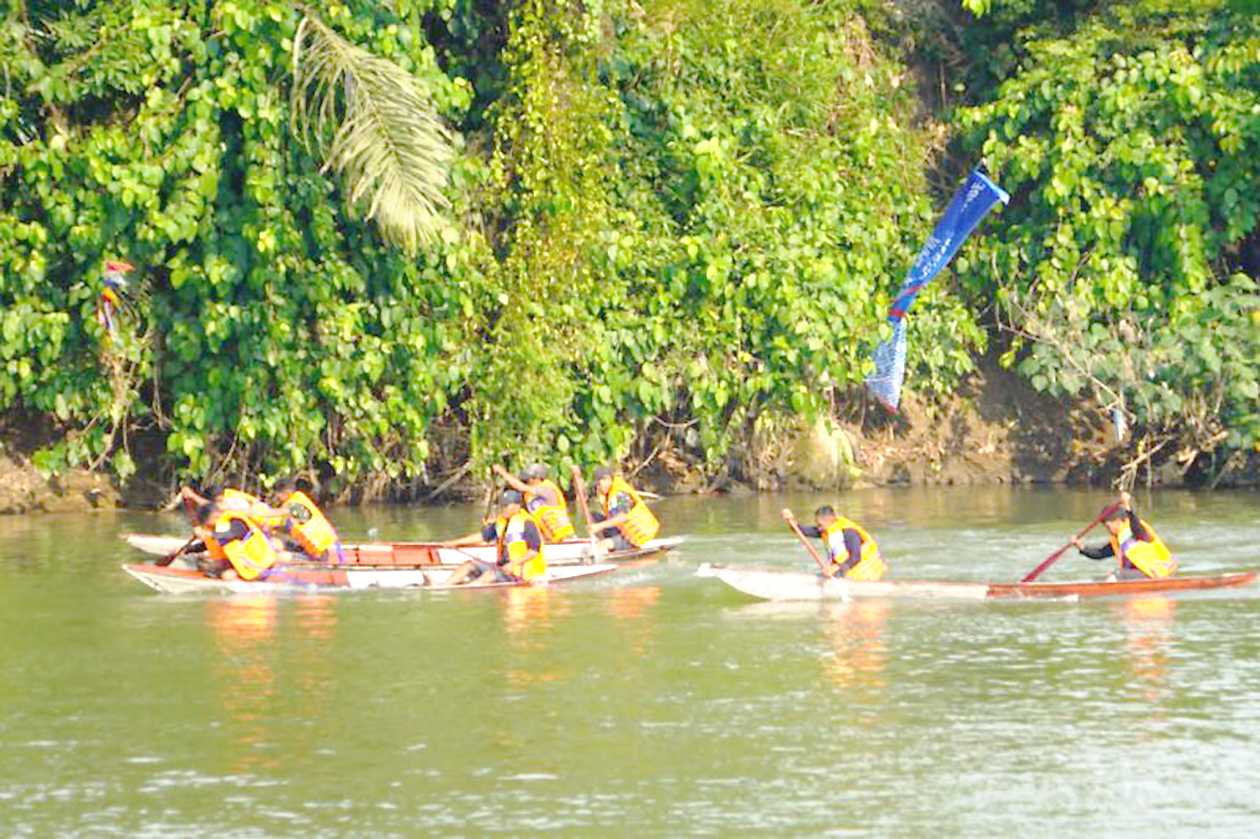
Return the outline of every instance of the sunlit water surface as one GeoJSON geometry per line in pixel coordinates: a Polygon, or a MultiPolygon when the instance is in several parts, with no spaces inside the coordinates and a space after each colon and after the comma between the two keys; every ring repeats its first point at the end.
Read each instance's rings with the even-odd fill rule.
{"type": "MultiPolygon", "coordinates": [[[[118,569],[134,557],[116,536],[127,530],[178,532],[177,517],[139,514],[0,519],[0,835],[389,835],[560,832],[589,835],[769,834],[980,835],[1260,835],[1260,601],[1257,590],[1079,603],[868,602],[826,605],[757,603],[693,572],[702,561],[808,569],[810,561],[782,527],[777,510],[834,500],[877,534],[898,578],[1015,580],[1097,513],[1103,495],[1062,490],[946,489],[854,492],[846,495],[665,500],[657,506],[670,534],[689,534],[685,546],[661,563],[548,590],[171,597],[149,592],[118,569]]],[[[1192,573],[1260,567],[1260,496],[1165,493],[1138,499],[1192,573]]],[[[347,539],[437,538],[471,530],[480,511],[464,508],[337,510],[334,517],[347,539]]],[[[1100,575],[1105,566],[1067,555],[1046,579],[1100,575]]]]}

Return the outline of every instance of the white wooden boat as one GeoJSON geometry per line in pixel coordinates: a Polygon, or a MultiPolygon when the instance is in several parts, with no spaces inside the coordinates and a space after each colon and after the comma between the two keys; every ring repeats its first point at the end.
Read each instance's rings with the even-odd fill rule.
{"type": "MultiPolygon", "coordinates": [[[[448,548],[434,542],[369,542],[342,544],[347,565],[381,567],[455,566],[471,558],[489,562],[494,560],[495,545],[477,545],[459,548],[448,548]]],[[[588,563],[597,558],[601,562],[624,562],[646,559],[674,549],[684,541],[683,536],[651,540],[640,549],[610,552],[599,557],[592,557],[590,540],[572,540],[546,545],[548,566],[588,563]]],[[[180,549],[189,537],[128,533],[121,536],[128,544],[144,553],[155,556],[166,556],[180,549]]],[[[291,562],[306,562],[305,556],[282,551],[281,559],[291,562]]]]}
{"type": "Polygon", "coordinates": [[[1091,580],[1036,583],[1007,583],[907,580],[856,581],[824,578],[816,572],[758,568],[738,568],[706,564],[697,569],[697,576],[714,577],[741,592],[760,599],[777,601],[846,600],[853,598],[904,598],[961,600],[1104,597],[1129,596],[1156,593],[1240,587],[1254,582],[1258,572],[1250,571],[1211,575],[1176,576],[1167,578],[1114,581],[1091,580]]]}
{"type": "Polygon", "coordinates": [[[611,562],[550,567],[543,577],[529,583],[520,582],[470,583],[454,586],[445,584],[455,568],[438,566],[415,568],[318,567],[309,564],[280,566],[266,579],[252,581],[223,580],[206,576],[198,570],[180,567],[148,564],[125,564],[121,566],[127,574],[159,592],[170,594],[181,594],[206,592],[245,593],[323,590],[402,589],[412,588],[439,591],[494,589],[565,583],[611,573],[621,567],[611,562]]]}

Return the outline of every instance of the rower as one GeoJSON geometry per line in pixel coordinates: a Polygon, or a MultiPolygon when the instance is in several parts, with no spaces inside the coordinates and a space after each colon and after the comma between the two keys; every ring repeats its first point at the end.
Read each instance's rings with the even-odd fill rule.
{"type": "Polygon", "coordinates": [[[602,510],[594,513],[593,533],[612,531],[611,535],[600,541],[603,550],[620,551],[634,550],[642,547],[656,536],[661,525],[638,491],[619,475],[615,475],[609,467],[600,466],[594,472],[595,492],[601,503],[602,510]]]}
{"type": "MultiPolygon", "coordinates": [[[[826,547],[830,563],[821,571],[827,578],[838,576],[855,581],[872,581],[882,579],[887,569],[875,540],[865,529],[848,518],[838,515],[831,505],[822,505],[815,512],[815,525],[798,527],[806,537],[820,538],[826,547]]],[[[790,509],[786,508],[781,511],[782,518],[792,526],[796,527],[796,518],[790,509]]]]}
{"type": "Polygon", "coordinates": [[[345,560],[342,547],[335,529],[309,496],[298,489],[296,481],[289,479],[278,483],[272,499],[275,508],[286,514],[280,530],[312,561],[341,565],[345,560]]]}
{"type": "Polygon", "coordinates": [[[514,476],[501,465],[496,465],[493,470],[512,488],[523,494],[525,508],[535,519],[546,543],[557,543],[573,537],[576,532],[568,513],[566,499],[561,488],[548,478],[549,468],[545,464],[535,463],[526,468],[519,477],[514,476]]]}
{"type": "Polygon", "coordinates": [[[478,579],[489,572],[494,582],[531,582],[546,573],[546,564],[541,532],[534,518],[523,506],[524,498],[522,493],[514,489],[506,489],[500,497],[500,511],[497,519],[486,523],[480,531],[442,544],[451,548],[475,545],[496,544],[495,561],[486,561],[474,558],[460,565],[447,580],[446,585],[459,585],[478,579]]]}
{"type": "Polygon", "coordinates": [[[1178,561],[1151,526],[1133,511],[1131,494],[1122,491],[1118,504],[1112,508],[1103,521],[1110,534],[1109,542],[1093,547],[1086,547],[1078,536],[1071,540],[1081,555],[1094,560],[1102,560],[1112,557],[1118,558],[1118,568],[1107,576],[1107,580],[1128,580],[1148,578],[1162,578],[1172,576],[1178,568],[1178,561]]]}
{"type": "Polygon", "coordinates": [[[278,558],[267,537],[257,523],[238,511],[223,509],[213,503],[201,505],[197,511],[197,524],[193,531],[203,542],[211,563],[201,569],[206,575],[227,580],[238,579],[248,581],[267,578],[277,565],[278,558]]]}

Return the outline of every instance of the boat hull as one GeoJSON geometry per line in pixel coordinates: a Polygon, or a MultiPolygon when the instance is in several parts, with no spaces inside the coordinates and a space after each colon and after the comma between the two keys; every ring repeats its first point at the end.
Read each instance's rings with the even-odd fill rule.
{"type": "MultiPolygon", "coordinates": [[[[343,552],[347,566],[394,567],[456,566],[471,558],[489,562],[494,560],[495,545],[478,545],[456,549],[429,542],[372,542],[343,544],[343,552]]],[[[549,566],[584,564],[591,560],[590,542],[586,540],[570,540],[545,546],[549,566]]],[[[123,539],[134,548],[152,556],[166,556],[180,549],[188,537],[164,536],[144,534],[124,534],[123,539]]],[[[600,558],[601,562],[626,563],[649,558],[676,548],[683,541],[682,537],[653,540],[636,550],[611,552],[600,558]]],[[[306,562],[304,556],[282,551],[282,559],[291,562],[306,562]]]]}
{"type": "Polygon", "coordinates": [[[784,601],[840,601],[856,598],[898,598],[964,600],[1010,599],[1072,599],[1086,597],[1121,597],[1157,593],[1233,588],[1248,585],[1256,580],[1257,572],[1251,571],[1217,575],[1205,575],[1109,582],[1099,581],[1080,581],[1020,584],[950,581],[893,580],[869,581],[828,580],[815,573],[779,570],[703,565],[697,572],[698,576],[715,577],[740,592],[760,599],[784,601]]]}
{"type": "Polygon", "coordinates": [[[444,584],[454,570],[450,567],[343,568],[279,565],[280,573],[266,579],[253,581],[225,580],[208,577],[196,570],[170,566],[165,567],[148,564],[125,564],[121,567],[130,576],[159,592],[170,594],[183,594],[208,592],[241,593],[324,590],[402,589],[413,588],[440,591],[510,588],[571,582],[611,573],[622,566],[610,563],[550,567],[543,579],[532,582],[471,583],[455,586],[444,584]]]}

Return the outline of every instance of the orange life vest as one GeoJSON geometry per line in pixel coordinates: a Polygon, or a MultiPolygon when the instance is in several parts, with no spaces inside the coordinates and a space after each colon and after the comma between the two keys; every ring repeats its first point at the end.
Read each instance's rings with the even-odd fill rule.
{"type": "Polygon", "coordinates": [[[262,517],[254,515],[256,508],[269,506],[261,499],[249,493],[233,488],[224,488],[220,498],[220,503],[225,509],[240,513],[250,517],[266,531],[283,526],[284,522],[283,518],[270,516],[262,517]]]}
{"type": "Polygon", "coordinates": [[[620,494],[628,494],[632,500],[632,506],[625,521],[618,527],[622,534],[628,541],[637,547],[641,547],[656,536],[660,528],[660,523],[636,490],[619,476],[613,478],[609,489],[602,499],[604,517],[609,517],[613,498],[620,494]]]}
{"type": "Polygon", "coordinates": [[[1169,549],[1147,522],[1139,519],[1140,523],[1150,537],[1151,541],[1144,541],[1135,537],[1127,524],[1121,533],[1110,537],[1111,547],[1122,569],[1126,562],[1140,571],[1148,578],[1162,578],[1172,576],[1178,568],[1178,562],[1169,549]]]}
{"type": "Polygon", "coordinates": [[[860,560],[843,575],[845,579],[860,581],[880,580],[886,572],[887,566],[880,555],[877,543],[869,533],[859,525],[844,517],[837,517],[835,521],[822,531],[821,537],[826,546],[832,563],[839,565],[847,560],[843,532],[846,528],[856,531],[861,541],[860,560]]]}
{"type": "Polygon", "coordinates": [[[310,558],[318,560],[323,558],[328,550],[338,543],[338,536],[332,525],[310,498],[302,491],[294,491],[285,502],[287,531],[310,558]]]}
{"type": "Polygon", "coordinates": [[[560,542],[574,536],[576,532],[568,513],[565,496],[558,486],[550,480],[543,480],[540,484],[533,486],[525,494],[525,507],[534,517],[545,541],[552,543],[560,542]],[[548,504],[544,497],[537,492],[538,489],[547,489],[554,493],[557,504],[548,504]]]}
{"type": "Polygon", "coordinates": [[[226,530],[232,521],[241,521],[247,528],[250,534],[243,539],[231,540],[224,545],[211,535],[203,539],[211,559],[228,561],[242,580],[255,580],[277,563],[277,557],[265,533],[252,519],[238,512],[230,510],[221,512],[212,527],[212,534],[222,528],[226,530]]]}
{"type": "Polygon", "coordinates": [[[525,538],[526,523],[533,521],[536,527],[539,522],[528,512],[522,509],[509,518],[501,516],[495,521],[496,537],[496,557],[512,576],[529,582],[545,574],[547,567],[543,547],[541,543],[536,554],[528,559],[529,547],[525,538]]]}

